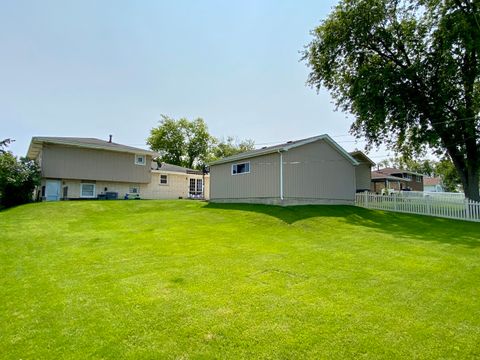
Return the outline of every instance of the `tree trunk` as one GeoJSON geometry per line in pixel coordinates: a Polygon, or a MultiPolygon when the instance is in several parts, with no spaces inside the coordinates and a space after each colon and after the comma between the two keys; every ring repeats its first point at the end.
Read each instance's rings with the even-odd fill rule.
{"type": "Polygon", "coordinates": [[[476,201],[480,201],[479,181],[480,177],[480,169],[476,168],[478,169],[473,169],[469,171],[463,176],[461,176],[465,196],[469,199],[476,201]]]}

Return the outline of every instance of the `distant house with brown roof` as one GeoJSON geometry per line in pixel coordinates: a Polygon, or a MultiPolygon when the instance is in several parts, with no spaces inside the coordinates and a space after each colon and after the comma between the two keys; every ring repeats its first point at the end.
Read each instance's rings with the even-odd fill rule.
{"type": "Polygon", "coordinates": [[[424,187],[424,191],[433,192],[444,192],[444,190],[442,185],[442,181],[440,177],[424,177],[423,181],[424,187]]]}
{"type": "Polygon", "coordinates": [[[405,190],[420,191],[424,191],[423,182],[423,175],[418,173],[407,170],[392,168],[384,168],[372,172],[371,177],[371,191],[377,193],[381,193],[383,189],[392,189],[398,191],[405,190]]]}

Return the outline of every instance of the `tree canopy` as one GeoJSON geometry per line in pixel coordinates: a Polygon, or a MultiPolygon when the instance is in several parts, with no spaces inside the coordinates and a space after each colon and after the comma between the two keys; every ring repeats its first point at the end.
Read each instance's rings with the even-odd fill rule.
{"type": "Polygon", "coordinates": [[[203,119],[199,118],[192,121],[185,118],[176,120],[165,115],[161,115],[162,119],[159,126],[152,129],[147,142],[151,149],[161,154],[161,161],[176,165],[189,167],[190,168],[203,166],[207,157],[209,150],[213,143],[213,139],[208,132],[208,128],[203,119]]]}
{"type": "Polygon", "coordinates": [[[151,149],[160,153],[161,155],[160,161],[176,165],[192,168],[201,168],[207,163],[214,160],[246,151],[254,149],[254,141],[248,139],[240,141],[232,136],[220,140],[210,135],[206,124],[203,119],[199,118],[192,121],[185,118],[176,120],[163,114],[159,126],[152,129],[147,142],[151,149]]]}
{"type": "Polygon", "coordinates": [[[255,149],[254,141],[250,139],[240,141],[232,136],[228,136],[227,138],[222,140],[216,139],[215,144],[212,149],[210,161],[216,160],[222,158],[230,156],[255,149]]]}
{"type": "Polygon", "coordinates": [[[304,51],[303,58],[311,69],[307,83],[319,90],[322,86],[330,91],[339,109],[354,114],[356,119],[350,130],[358,137],[365,137],[369,147],[383,143],[405,156],[419,155],[430,149],[440,156],[446,156],[451,159],[462,182],[466,196],[479,201],[480,143],[480,0],[342,0],[328,17],[312,32],[313,38],[304,51]]]}

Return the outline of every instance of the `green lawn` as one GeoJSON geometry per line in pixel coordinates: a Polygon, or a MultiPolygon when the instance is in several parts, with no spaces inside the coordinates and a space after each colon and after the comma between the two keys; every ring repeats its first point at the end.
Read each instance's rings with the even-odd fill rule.
{"type": "Polygon", "coordinates": [[[480,357],[480,224],[338,206],[279,207],[252,205],[215,205],[185,200],[180,201],[99,201],[44,203],[28,205],[0,212],[0,357],[11,359],[101,358],[116,359],[178,359],[221,358],[288,359],[311,358],[340,359],[356,358],[373,359],[451,359],[480,357]]]}

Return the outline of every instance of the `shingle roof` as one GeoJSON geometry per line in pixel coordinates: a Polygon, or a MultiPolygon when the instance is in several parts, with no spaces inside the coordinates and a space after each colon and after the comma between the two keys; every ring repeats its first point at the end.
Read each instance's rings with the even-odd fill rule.
{"type": "Polygon", "coordinates": [[[371,179],[374,180],[378,179],[379,180],[383,180],[402,181],[409,182],[412,180],[405,178],[403,178],[395,176],[390,175],[383,172],[382,171],[382,170],[371,171],[371,179]]]}
{"type": "Polygon", "coordinates": [[[210,165],[216,165],[225,163],[249,158],[273,153],[278,152],[288,151],[289,149],[297,147],[311,143],[316,141],[323,140],[330,144],[333,147],[343,156],[354,165],[359,165],[358,161],[356,160],[346,151],[339,145],[327,134],[321,135],[303,139],[293,141],[289,141],[285,143],[268,147],[263,147],[259,149],[249,151],[238,154],[220,159],[209,164],[210,165]]]}
{"type": "Polygon", "coordinates": [[[441,178],[439,177],[424,177],[423,180],[423,184],[429,186],[433,186],[440,185],[441,183],[441,178]]]}
{"type": "Polygon", "coordinates": [[[107,150],[112,151],[132,153],[142,155],[149,155],[153,157],[157,157],[161,154],[147,150],[111,142],[94,138],[68,137],[33,137],[28,150],[27,157],[32,158],[36,158],[37,155],[44,143],[72,146],[85,148],[107,150]]]}
{"type": "Polygon", "coordinates": [[[177,165],[170,164],[163,162],[159,165],[156,161],[152,161],[151,165],[151,169],[154,170],[173,172],[195,174],[199,174],[203,173],[201,171],[188,168],[179,166],[177,165]]]}
{"type": "Polygon", "coordinates": [[[417,173],[412,171],[395,168],[388,167],[386,168],[380,169],[379,171],[385,174],[391,175],[392,174],[399,174],[403,173],[416,175],[420,176],[424,176],[423,174],[417,173]]]}

